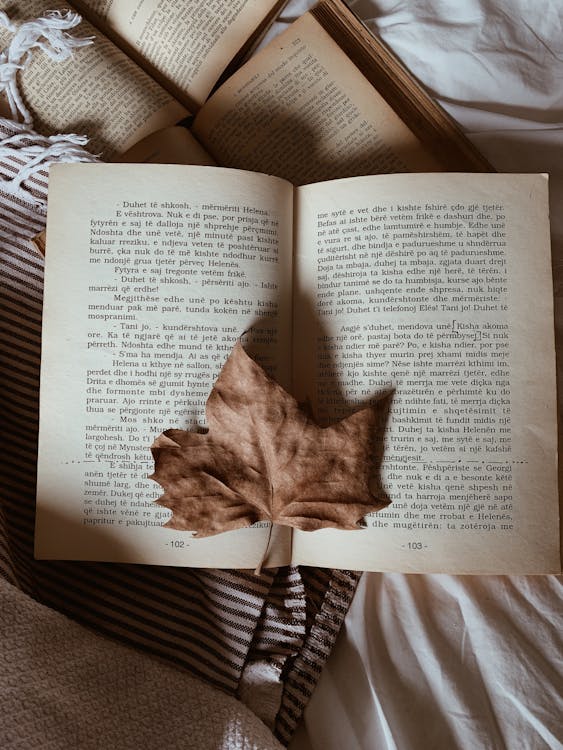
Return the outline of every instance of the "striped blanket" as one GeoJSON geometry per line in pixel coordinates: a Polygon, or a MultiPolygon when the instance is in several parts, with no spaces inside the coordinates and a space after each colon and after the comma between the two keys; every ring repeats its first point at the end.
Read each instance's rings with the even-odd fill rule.
{"type": "MultiPolygon", "coordinates": [[[[0,573],[13,585],[28,596],[105,635],[164,658],[231,695],[241,698],[273,726],[278,739],[288,743],[333,645],[354,592],[358,576],[350,572],[294,568],[271,569],[258,576],[240,571],[188,569],[151,566],[34,560],[33,553],[34,513],[38,413],[43,261],[29,240],[44,227],[45,215],[40,203],[47,195],[47,172],[45,167],[22,183],[29,193],[4,193],[0,182],[0,390],[2,426],[0,533],[0,573]]],[[[28,157],[0,152],[0,176],[4,183],[20,171],[28,157]]],[[[2,120],[0,138],[4,140],[18,131],[2,120]]],[[[33,144],[35,137],[31,132],[24,143],[33,144]]]]}

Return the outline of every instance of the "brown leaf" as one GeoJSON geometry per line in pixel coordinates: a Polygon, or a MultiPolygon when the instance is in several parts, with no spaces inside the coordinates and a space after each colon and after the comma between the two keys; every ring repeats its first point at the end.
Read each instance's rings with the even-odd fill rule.
{"type": "Polygon", "coordinates": [[[387,414],[387,405],[382,402],[361,410],[329,427],[321,428],[302,412],[296,401],[263,371],[245,352],[238,342],[219,375],[206,404],[206,414],[209,430],[206,434],[174,429],[168,430],[158,437],[151,448],[155,462],[154,478],[166,492],[157,502],[174,512],[166,527],[194,531],[200,537],[251,525],[258,521],[270,521],[308,531],[329,527],[356,529],[362,517],[387,505],[389,501],[373,493],[376,463],[381,452],[378,443],[387,414]]]}

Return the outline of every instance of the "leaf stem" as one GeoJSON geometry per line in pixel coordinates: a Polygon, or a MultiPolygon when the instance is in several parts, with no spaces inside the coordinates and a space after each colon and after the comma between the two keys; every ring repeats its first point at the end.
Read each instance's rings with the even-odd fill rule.
{"type": "Polygon", "coordinates": [[[259,562],[257,566],[254,571],[254,575],[260,575],[262,572],[262,568],[265,561],[267,557],[270,546],[272,535],[273,524],[275,523],[271,522],[267,539],[266,546],[259,562]]]}

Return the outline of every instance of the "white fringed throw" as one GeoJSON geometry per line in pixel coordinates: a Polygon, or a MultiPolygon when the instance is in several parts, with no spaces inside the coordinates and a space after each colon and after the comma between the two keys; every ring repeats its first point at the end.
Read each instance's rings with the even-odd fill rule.
{"type": "Polygon", "coordinates": [[[12,23],[4,11],[0,11],[0,23],[14,35],[8,49],[0,53],[0,92],[6,93],[14,121],[22,121],[31,128],[33,124],[31,115],[24,103],[17,85],[17,74],[28,65],[32,50],[40,49],[54,61],[64,61],[72,55],[73,49],[93,44],[93,38],[76,38],[65,32],[75,27],[81,22],[81,16],[73,12],[49,11],[42,17],[22,23],[19,27],[12,23]]]}
{"type": "Polygon", "coordinates": [[[10,174],[11,169],[0,176],[3,192],[28,200],[41,209],[46,210],[46,200],[23,186],[24,182],[53,162],[84,162],[95,161],[96,157],[83,149],[89,138],[76,134],[45,136],[33,133],[33,117],[24,102],[18,86],[18,75],[29,63],[33,50],[41,50],[54,61],[66,60],[72,55],[73,50],[94,43],[92,38],[76,38],[66,32],[81,23],[81,17],[73,12],[49,11],[43,17],[15,26],[4,11],[0,11],[0,24],[14,34],[8,48],[0,53],[0,92],[6,96],[13,120],[0,119],[0,123],[8,130],[17,130],[16,134],[3,138],[0,142],[0,162],[6,161],[17,168],[15,174],[10,174]]]}

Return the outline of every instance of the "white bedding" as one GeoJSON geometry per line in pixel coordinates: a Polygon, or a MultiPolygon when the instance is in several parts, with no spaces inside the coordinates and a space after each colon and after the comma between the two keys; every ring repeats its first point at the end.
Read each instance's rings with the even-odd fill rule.
{"type": "MultiPolygon", "coordinates": [[[[292,750],[369,750],[541,749],[563,748],[562,712],[561,579],[551,576],[525,577],[459,577],[436,575],[365,574],[339,640],[305,714],[305,723],[291,745],[292,750]]],[[[351,0],[350,5],[385,40],[454,117],[499,172],[550,172],[550,182],[557,327],[560,335],[563,270],[563,4],[562,0],[351,0]]],[[[291,0],[281,20],[291,20],[313,4],[304,0],[291,0]]]]}

